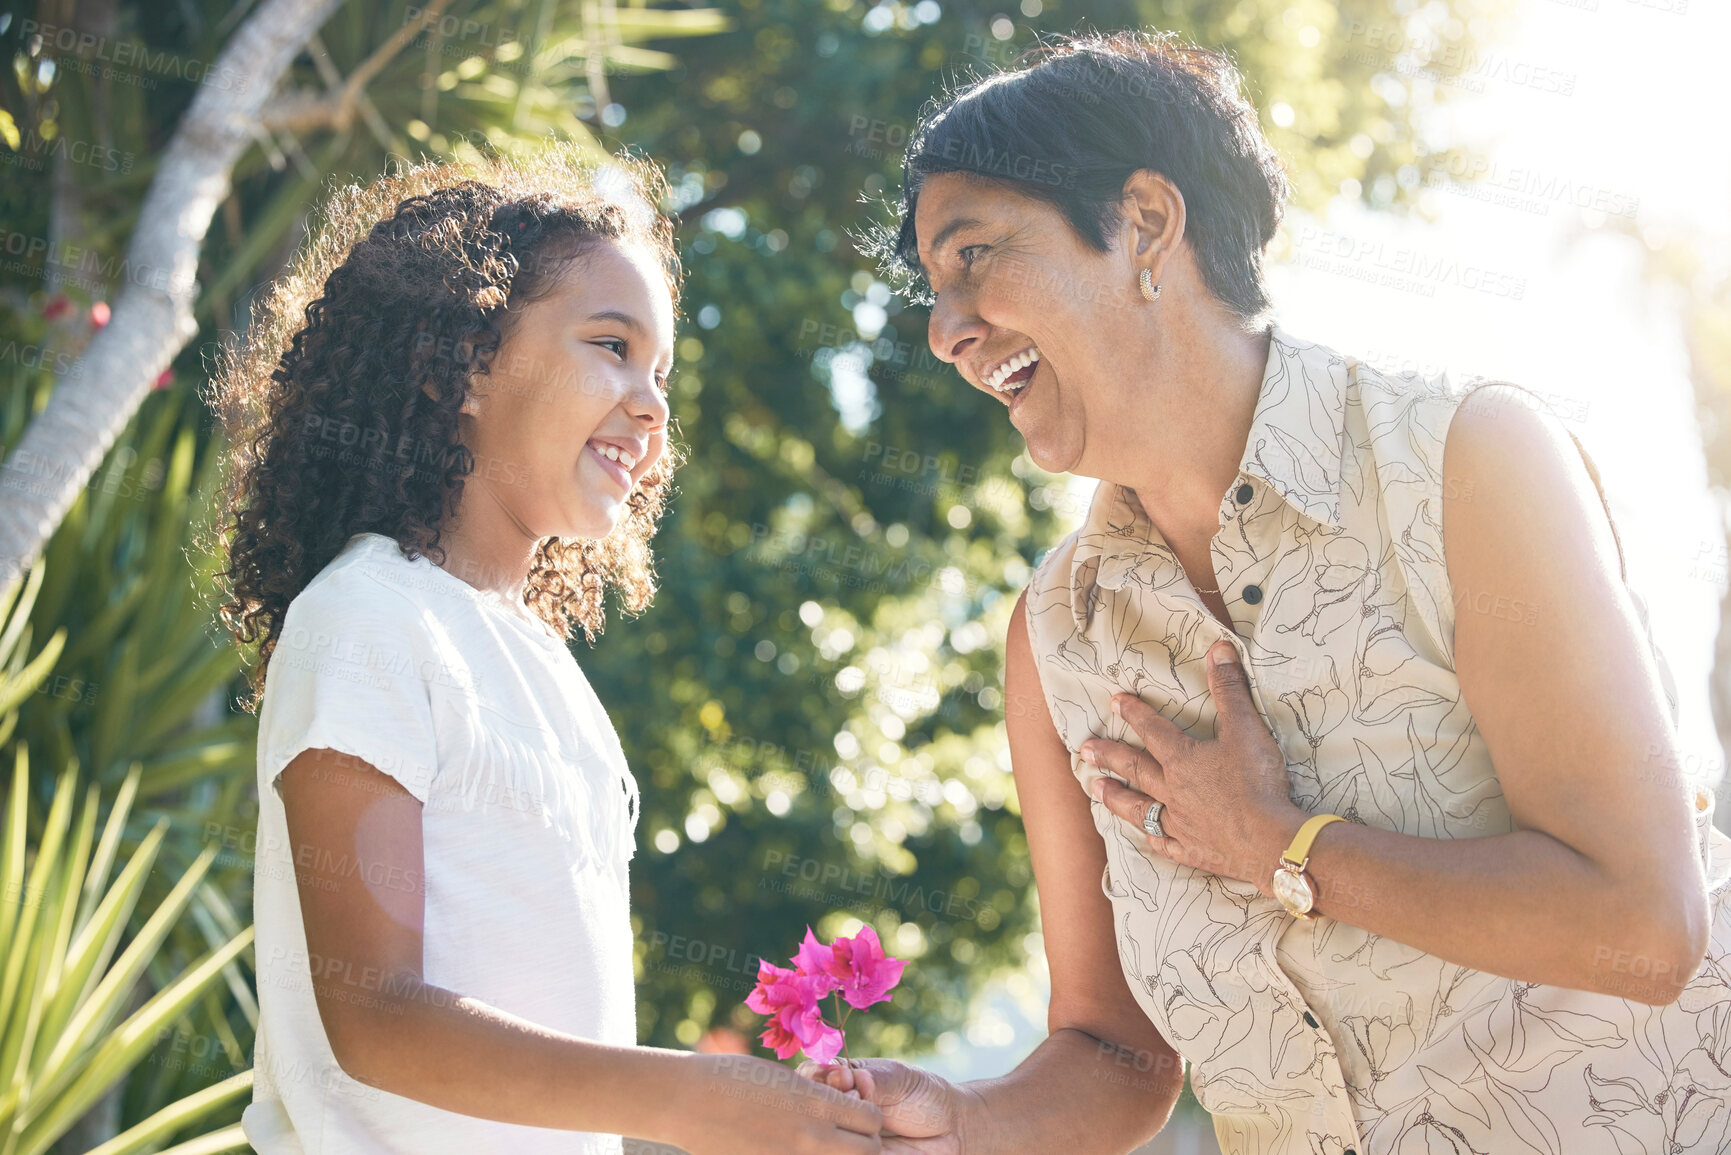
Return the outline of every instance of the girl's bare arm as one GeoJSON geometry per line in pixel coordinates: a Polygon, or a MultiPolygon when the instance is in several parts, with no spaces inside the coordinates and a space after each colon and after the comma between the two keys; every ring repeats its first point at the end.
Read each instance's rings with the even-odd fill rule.
{"type": "Polygon", "coordinates": [[[320,748],[303,752],[284,769],[281,781],[314,988],[321,1020],[338,1063],[353,1079],[461,1115],[532,1126],[629,1135],[679,1145],[695,1153],[760,1151],[862,1153],[879,1151],[880,1111],[871,1104],[801,1078],[788,1068],[757,1058],[603,1044],[542,1027],[463,994],[422,982],[424,870],[420,803],[395,780],[353,757],[320,748]]]}

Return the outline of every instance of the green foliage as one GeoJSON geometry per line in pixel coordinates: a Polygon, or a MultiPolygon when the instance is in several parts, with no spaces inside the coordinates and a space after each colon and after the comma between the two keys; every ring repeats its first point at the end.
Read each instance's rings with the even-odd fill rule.
{"type": "Polygon", "coordinates": [[[200,436],[195,403],[183,391],[153,394],[77,500],[46,550],[41,568],[56,577],[36,605],[31,619],[39,632],[61,629],[71,638],[44,690],[25,707],[21,735],[57,762],[76,759],[96,781],[112,787],[133,760],[144,763],[143,796],[154,799],[203,776],[252,770],[252,719],[226,716],[224,693],[240,671],[240,656],[212,626],[211,577],[218,563],[205,540],[221,462],[219,448],[200,436]]]}
{"type": "MultiPolygon", "coordinates": [[[[238,824],[252,822],[242,801],[252,786],[255,720],[225,708],[237,680],[240,658],[212,626],[210,576],[216,563],[205,542],[221,449],[203,433],[209,421],[188,390],[153,392],[81,493],[27,580],[0,638],[0,667],[18,670],[31,636],[50,638],[31,664],[33,676],[0,688],[0,743],[13,736],[19,758],[58,768],[55,775],[15,776],[24,805],[11,810],[39,861],[50,842],[55,802],[74,778],[92,792],[118,793],[109,827],[145,866],[120,908],[118,930],[141,942],[150,910],[174,910],[150,935],[150,949],[135,954],[118,997],[167,988],[212,951],[251,931],[235,910],[250,906],[251,859],[223,850],[247,844],[238,824]],[[188,890],[175,889],[184,878],[197,879],[188,890]]],[[[161,1031],[130,1052],[126,1067],[151,1059],[125,1090],[121,1120],[136,1121],[207,1085],[216,1065],[175,1063],[173,1049],[187,1038],[215,1042],[227,1073],[247,1067],[256,1008],[250,977],[231,961],[198,990],[196,1004],[171,1016],[172,1033],[161,1031]]],[[[0,438],[11,447],[53,384],[43,369],[14,362],[0,417],[0,438]]],[[[46,475],[50,463],[10,461],[9,481],[16,486],[46,475]]],[[[82,1093],[55,1108],[54,1127],[65,1130],[64,1104],[89,1101],[82,1093]]],[[[25,338],[38,349],[53,340],[40,328],[25,338]]],[[[30,1084],[19,1080],[9,1090],[21,1094],[30,1084]]]]}

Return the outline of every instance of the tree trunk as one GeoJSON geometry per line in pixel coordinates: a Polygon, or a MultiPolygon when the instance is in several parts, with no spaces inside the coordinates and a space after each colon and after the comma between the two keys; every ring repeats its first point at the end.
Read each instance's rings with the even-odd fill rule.
{"type": "Polygon", "coordinates": [[[0,586],[18,576],[37,556],[155,380],[197,331],[193,310],[200,247],[216,208],[228,194],[231,170],[253,138],[262,109],[302,46],[323,24],[341,0],[266,0],[237,30],[212,69],[216,79],[235,81],[202,85],[176,130],[152,181],[127,250],[122,291],[113,303],[110,323],[96,334],[83,358],[80,381],[60,380],[45,410],[32,421],[4,468],[15,475],[0,480],[9,497],[0,507],[0,586]]]}

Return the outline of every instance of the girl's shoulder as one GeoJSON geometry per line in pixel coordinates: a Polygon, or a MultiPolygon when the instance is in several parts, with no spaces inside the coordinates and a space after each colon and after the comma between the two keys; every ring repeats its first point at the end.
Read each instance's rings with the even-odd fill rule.
{"type": "Polygon", "coordinates": [[[423,556],[408,558],[394,539],[378,534],[357,534],[325,573],[346,593],[362,587],[373,597],[393,596],[444,624],[448,631],[463,622],[494,622],[502,618],[534,639],[541,648],[568,655],[566,641],[520,603],[514,605],[495,592],[478,588],[423,556]]]}
{"type": "MultiPolygon", "coordinates": [[[[439,670],[467,665],[454,657],[463,650],[455,627],[464,615],[454,599],[458,595],[439,580],[465,585],[424,558],[408,560],[393,539],[375,534],[359,534],[290,601],[272,658],[270,682],[276,680],[277,667],[312,661],[400,672],[439,670]]],[[[464,685],[467,679],[434,678],[442,683],[464,685]]]]}
{"type": "Polygon", "coordinates": [[[452,596],[426,569],[456,582],[426,559],[409,560],[391,537],[368,533],[354,535],[337,557],[331,560],[290,602],[284,620],[285,633],[293,625],[309,629],[341,621],[366,620],[389,625],[429,624],[437,615],[440,600],[452,596]]]}
{"type": "Polygon", "coordinates": [[[410,559],[394,539],[377,533],[362,533],[352,536],[340,554],[324,567],[290,604],[290,614],[296,609],[345,614],[362,608],[396,618],[408,613],[430,625],[437,621],[450,622],[488,607],[501,608],[504,604],[497,595],[478,589],[442,568],[424,555],[410,559]]]}
{"type": "Polygon", "coordinates": [[[260,716],[259,759],[261,794],[301,750],[318,747],[351,756],[398,780],[417,800],[426,803],[439,763],[441,703],[448,703],[451,691],[474,694],[475,675],[455,655],[436,606],[398,571],[406,562],[392,539],[352,540],[289,604],[277,642],[270,655],[260,716]]]}

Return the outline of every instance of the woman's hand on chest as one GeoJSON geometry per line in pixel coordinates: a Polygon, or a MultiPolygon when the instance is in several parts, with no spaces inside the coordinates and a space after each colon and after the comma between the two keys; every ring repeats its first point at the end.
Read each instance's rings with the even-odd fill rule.
{"type": "Polygon", "coordinates": [[[1095,785],[1096,797],[1135,831],[1156,854],[1175,862],[1249,883],[1269,895],[1276,861],[1306,816],[1291,800],[1284,755],[1254,705],[1248,679],[1230,643],[1221,640],[1209,652],[1209,689],[1219,715],[1214,739],[1195,739],[1133,694],[1116,694],[1112,707],[1139,737],[1146,749],[1102,738],[1091,738],[1079,749],[1083,759],[1124,781],[1102,776],[1095,785]],[[1142,823],[1152,803],[1163,804],[1157,819],[1163,835],[1150,835],[1142,823]]]}

